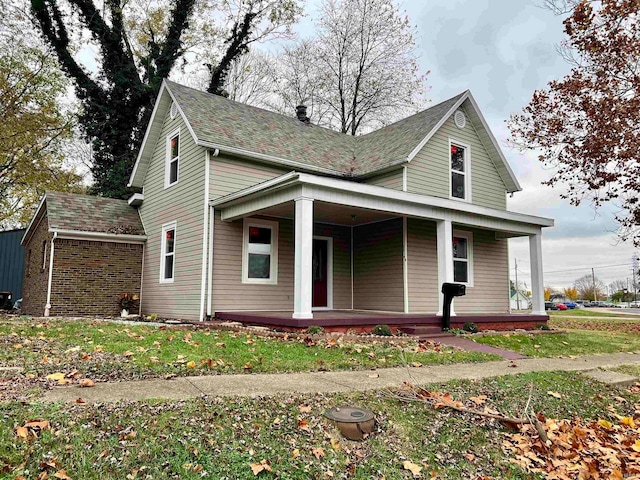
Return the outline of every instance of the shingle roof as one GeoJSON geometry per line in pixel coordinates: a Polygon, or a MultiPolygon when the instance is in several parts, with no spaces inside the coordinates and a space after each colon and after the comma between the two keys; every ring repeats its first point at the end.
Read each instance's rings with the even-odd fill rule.
{"type": "Polygon", "coordinates": [[[86,195],[48,191],[45,198],[46,208],[50,229],[108,233],[120,233],[134,235],[144,235],[144,230],[137,210],[129,205],[126,200],[113,199],[86,195]]]}
{"type": "Polygon", "coordinates": [[[412,151],[466,92],[460,94],[419,113],[376,131],[362,136],[347,135],[312,124],[306,125],[297,119],[237,102],[188,87],[166,80],[167,87],[185,115],[198,141],[243,149],[252,152],[293,161],[312,166],[330,169],[342,175],[359,175],[384,168],[404,161],[412,151]]]}

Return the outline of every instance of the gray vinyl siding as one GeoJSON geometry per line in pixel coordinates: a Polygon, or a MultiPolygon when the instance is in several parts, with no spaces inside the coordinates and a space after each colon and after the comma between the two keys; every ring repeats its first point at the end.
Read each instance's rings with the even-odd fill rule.
{"type": "Polygon", "coordinates": [[[402,312],[404,307],[403,272],[403,249],[402,218],[360,226],[354,228],[354,309],[360,309],[402,312]]]}
{"type": "Polygon", "coordinates": [[[242,275],[243,221],[223,222],[220,218],[220,213],[216,210],[214,231],[213,302],[213,311],[274,310],[292,311],[293,307],[294,257],[294,225],[292,220],[268,218],[270,220],[279,222],[278,241],[278,281],[276,285],[242,284],[242,275]]]}
{"type": "MultiPolygon", "coordinates": [[[[214,311],[272,310],[293,311],[294,271],[294,224],[292,220],[261,217],[279,223],[278,242],[278,285],[242,284],[242,263],[243,221],[221,222],[219,212],[216,212],[214,248],[214,264],[213,307],[214,311]]],[[[334,308],[346,309],[351,307],[350,228],[323,224],[314,224],[314,235],[333,237],[333,290],[334,308]]]]}
{"type": "Polygon", "coordinates": [[[471,195],[473,204],[497,209],[506,210],[506,188],[500,176],[471,122],[467,121],[466,125],[462,130],[456,127],[451,116],[425,145],[415,157],[407,166],[407,192],[446,198],[450,198],[449,139],[457,140],[470,146],[471,178],[471,195]]]}
{"type": "Polygon", "coordinates": [[[210,164],[210,198],[214,199],[249,187],[263,182],[287,173],[291,169],[280,168],[239,159],[234,159],[221,156],[216,157],[211,157],[210,164]]]}
{"type": "Polygon", "coordinates": [[[466,228],[454,226],[454,229],[471,231],[473,235],[473,272],[474,286],[466,288],[466,296],[454,299],[454,309],[457,314],[508,313],[509,309],[509,278],[508,255],[508,240],[497,240],[493,231],[466,228]]]}
{"type": "Polygon", "coordinates": [[[384,187],[402,191],[403,187],[403,168],[399,168],[399,169],[380,175],[367,179],[363,182],[372,185],[384,187]]]}
{"type": "Polygon", "coordinates": [[[436,223],[423,220],[408,218],[407,223],[407,259],[408,275],[409,313],[423,313],[436,314],[438,310],[438,295],[439,290],[438,279],[438,263],[437,246],[436,223]]]}
{"type": "Polygon", "coordinates": [[[351,228],[349,227],[314,223],[314,235],[333,238],[333,309],[350,309],[352,297],[351,292],[351,228]]]}
{"type": "Polygon", "coordinates": [[[139,210],[148,239],[145,248],[141,307],[144,314],[156,313],[159,317],[191,319],[199,320],[200,308],[205,170],[205,148],[196,146],[180,115],[173,119],[167,114],[144,181],[144,201],[139,210]],[[160,283],[160,266],[162,225],[173,221],[177,223],[175,239],[174,283],[160,283]],[[180,145],[179,178],[178,183],[166,189],[164,185],[166,147],[166,136],[180,126],[180,145]]]}

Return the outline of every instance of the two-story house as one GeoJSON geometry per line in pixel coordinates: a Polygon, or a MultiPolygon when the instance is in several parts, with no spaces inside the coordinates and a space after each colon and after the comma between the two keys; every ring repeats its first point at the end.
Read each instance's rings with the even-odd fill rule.
{"type": "MultiPolygon", "coordinates": [[[[529,236],[534,311],[528,316],[518,315],[519,324],[545,322],[543,291],[541,241],[542,228],[552,226],[553,220],[507,211],[506,196],[521,189],[469,90],[417,114],[364,136],[349,136],[309,123],[304,108],[298,108],[297,117],[285,116],[165,81],[161,89],[128,186],[143,188],[129,199],[129,209],[137,208],[143,229],[130,240],[143,245],[140,272],[141,311],[162,317],[198,320],[212,317],[288,327],[425,323],[436,322],[443,309],[440,285],[446,281],[466,284],[466,295],[455,300],[457,320],[514,325],[510,315],[508,237],[529,236]]],[[[127,235],[111,224],[95,241],[121,240],[127,235]]],[[[49,295],[47,302],[51,315],[70,311],[54,307],[57,300],[49,295]]],[[[54,228],[49,231],[51,265],[56,275],[53,241],[54,228]]],[[[45,306],[32,304],[25,298],[25,308],[41,313],[45,306]]],[[[36,218],[48,216],[46,197],[36,218]]],[[[27,246],[33,234],[31,225],[23,241],[27,246]]]]}

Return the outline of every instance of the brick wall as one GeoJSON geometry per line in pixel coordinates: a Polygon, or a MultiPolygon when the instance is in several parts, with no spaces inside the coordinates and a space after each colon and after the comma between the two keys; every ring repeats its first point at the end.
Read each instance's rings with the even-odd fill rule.
{"type": "Polygon", "coordinates": [[[49,268],[49,252],[51,235],[48,231],[48,220],[45,214],[36,227],[28,242],[25,246],[25,264],[23,286],[23,295],[22,312],[29,315],[39,316],[43,316],[46,303],[49,268]],[[46,261],[43,262],[44,251],[43,250],[46,242],[46,261]]]}
{"type": "Polygon", "coordinates": [[[140,294],[143,245],[79,240],[57,239],[55,243],[54,263],[51,302],[52,306],[50,314],[57,316],[82,316],[93,315],[116,316],[120,314],[119,299],[120,294],[125,292],[135,294],[140,294]]]}

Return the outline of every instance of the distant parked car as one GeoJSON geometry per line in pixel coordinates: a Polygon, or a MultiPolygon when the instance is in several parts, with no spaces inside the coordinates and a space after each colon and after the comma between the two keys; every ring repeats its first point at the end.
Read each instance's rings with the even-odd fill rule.
{"type": "Polygon", "coordinates": [[[640,301],[633,301],[628,305],[632,308],[640,308],[640,301]]]}
{"type": "Polygon", "coordinates": [[[558,310],[557,305],[551,302],[545,302],[545,310],[558,310]]]}
{"type": "Polygon", "coordinates": [[[565,302],[564,304],[567,308],[572,309],[574,309],[578,307],[577,304],[571,301],[572,302],[565,302]]]}
{"type": "Polygon", "coordinates": [[[568,310],[568,306],[562,303],[557,303],[556,306],[557,310],[563,310],[561,311],[568,310]]]}
{"type": "Polygon", "coordinates": [[[21,308],[23,299],[21,298],[17,300],[16,301],[13,306],[13,309],[16,310],[20,309],[21,308]]]}

